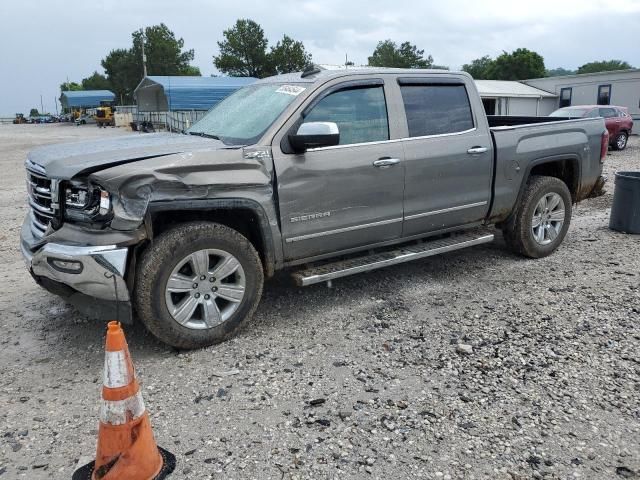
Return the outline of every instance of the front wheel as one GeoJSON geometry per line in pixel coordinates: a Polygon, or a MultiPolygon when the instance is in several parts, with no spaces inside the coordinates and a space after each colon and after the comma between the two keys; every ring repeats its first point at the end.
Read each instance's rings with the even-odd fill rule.
{"type": "Polygon", "coordinates": [[[230,336],[255,312],[261,296],[263,285],[263,271],[260,258],[250,242],[238,232],[221,224],[200,222],[181,225],[162,234],[143,254],[137,270],[136,287],[136,311],[148,330],[163,342],[178,348],[198,348],[218,343],[230,336]]]}
{"type": "Polygon", "coordinates": [[[555,251],[562,242],[569,228],[572,211],[572,199],[567,185],[558,178],[543,176],[532,176],[527,185],[521,202],[511,220],[504,225],[503,232],[505,240],[510,249],[519,254],[532,258],[540,258],[549,255],[555,251]]]}

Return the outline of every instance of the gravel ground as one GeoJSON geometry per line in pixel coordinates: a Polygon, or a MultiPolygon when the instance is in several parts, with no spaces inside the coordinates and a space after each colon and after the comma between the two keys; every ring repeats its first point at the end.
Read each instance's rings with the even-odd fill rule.
{"type": "MultiPolygon", "coordinates": [[[[332,289],[319,285],[302,289],[293,287],[284,275],[269,282],[254,320],[235,338],[214,348],[180,353],[157,342],[139,326],[127,327],[128,339],[159,444],[177,454],[178,466],[171,478],[375,478],[490,479],[568,478],[601,479],[640,478],[640,237],[611,232],[607,227],[613,189],[611,181],[604,196],[579,204],[564,245],[553,255],[543,260],[525,260],[506,252],[501,242],[336,281],[332,289]]],[[[123,134],[122,130],[62,125],[0,126],[1,206],[0,258],[2,266],[0,377],[0,478],[69,478],[78,462],[87,462],[94,453],[103,358],[104,325],[83,316],[35,285],[25,269],[18,248],[19,229],[25,212],[23,161],[27,150],[42,144],[123,134]]],[[[606,161],[606,174],[622,169],[640,170],[640,140],[633,136],[626,152],[610,152],[606,161]]]]}

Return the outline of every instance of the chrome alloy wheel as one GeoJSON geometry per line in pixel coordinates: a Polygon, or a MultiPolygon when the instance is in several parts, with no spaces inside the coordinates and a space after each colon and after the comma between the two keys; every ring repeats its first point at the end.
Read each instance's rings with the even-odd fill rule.
{"type": "Polygon", "coordinates": [[[627,141],[627,136],[624,134],[619,134],[616,140],[616,145],[619,150],[621,150],[625,148],[627,141]]]}
{"type": "Polygon", "coordinates": [[[540,200],[536,206],[533,214],[531,227],[534,240],[541,245],[547,245],[554,241],[560,233],[563,227],[565,218],[565,205],[564,201],[560,195],[556,193],[546,193],[540,200]]]}
{"type": "Polygon", "coordinates": [[[228,320],[239,307],[245,295],[246,283],[245,273],[239,261],[231,254],[222,250],[214,249],[198,250],[179,261],[169,276],[165,289],[166,306],[174,320],[185,327],[192,329],[205,329],[212,328],[228,320]]]}

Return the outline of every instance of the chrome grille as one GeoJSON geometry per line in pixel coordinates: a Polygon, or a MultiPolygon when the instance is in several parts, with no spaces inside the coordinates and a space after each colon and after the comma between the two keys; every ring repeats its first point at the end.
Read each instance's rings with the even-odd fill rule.
{"type": "Polygon", "coordinates": [[[58,208],[57,201],[57,182],[50,179],[41,171],[37,165],[27,162],[27,189],[29,200],[32,233],[38,238],[42,237],[56,213],[58,208]]]}

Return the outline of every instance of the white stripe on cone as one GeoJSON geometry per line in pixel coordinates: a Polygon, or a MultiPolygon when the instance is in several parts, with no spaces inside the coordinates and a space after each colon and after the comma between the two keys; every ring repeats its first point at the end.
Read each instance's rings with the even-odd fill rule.
{"type": "Polygon", "coordinates": [[[133,372],[129,370],[128,366],[129,364],[125,351],[106,351],[105,354],[104,377],[103,382],[104,386],[110,388],[117,388],[129,385],[133,380],[133,372]]]}
{"type": "Polygon", "coordinates": [[[133,420],[140,418],[145,412],[145,407],[140,390],[136,394],[124,400],[114,401],[102,400],[100,418],[101,422],[113,425],[121,425],[133,420]]]}

